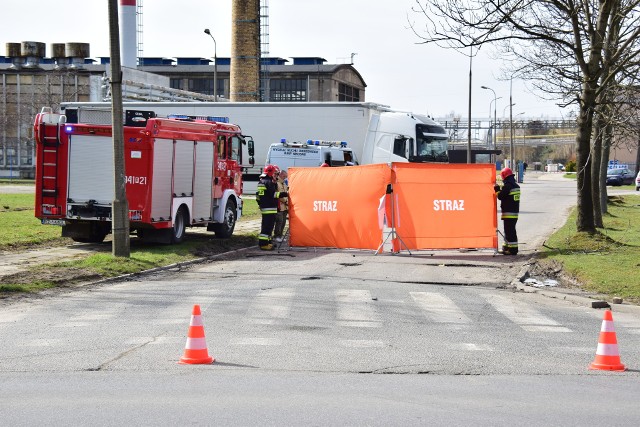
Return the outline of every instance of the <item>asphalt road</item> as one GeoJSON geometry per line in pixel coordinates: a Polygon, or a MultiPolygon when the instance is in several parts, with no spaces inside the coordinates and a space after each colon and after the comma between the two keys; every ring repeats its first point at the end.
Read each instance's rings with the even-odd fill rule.
{"type": "Polygon", "coordinates": [[[596,352],[604,312],[590,308],[584,295],[557,293],[556,298],[516,290],[513,283],[544,239],[565,221],[567,211],[575,202],[575,182],[542,176],[525,180],[519,232],[523,255],[516,257],[497,256],[491,251],[442,251],[395,255],[352,251],[301,249],[270,253],[249,249],[223,256],[207,263],[61,292],[0,307],[0,410],[5,425],[184,425],[527,425],[636,425],[640,417],[639,393],[640,315],[636,306],[614,306],[614,319],[621,360],[629,369],[625,372],[589,371],[596,352]],[[183,353],[193,304],[201,305],[208,353],[217,360],[209,365],[177,365],[183,353]]]}

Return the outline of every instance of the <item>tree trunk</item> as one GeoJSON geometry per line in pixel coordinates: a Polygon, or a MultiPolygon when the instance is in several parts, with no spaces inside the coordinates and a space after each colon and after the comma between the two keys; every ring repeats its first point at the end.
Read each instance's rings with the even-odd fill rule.
{"type": "Polygon", "coordinates": [[[593,116],[596,96],[595,91],[588,80],[583,83],[582,93],[580,99],[580,110],[577,119],[577,133],[576,137],[577,155],[577,213],[576,226],[578,232],[596,233],[594,221],[591,179],[590,141],[592,130],[593,116]]]}
{"type": "Polygon", "coordinates": [[[610,137],[603,140],[602,155],[602,163],[600,173],[600,181],[601,185],[600,198],[601,210],[602,214],[607,213],[608,211],[608,196],[606,184],[606,177],[608,166],[608,162],[610,154],[611,141],[610,139],[611,135],[608,136],[610,137]]]}
{"type": "Polygon", "coordinates": [[[603,158],[602,153],[605,123],[605,118],[602,111],[602,105],[600,105],[600,109],[596,115],[594,133],[595,131],[594,143],[592,152],[591,173],[592,173],[591,178],[592,187],[591,192],[593,204],[594,220],[595,227],[599,228],[603,228],[602,210],[600,194],[601,172],[603,158]]]}

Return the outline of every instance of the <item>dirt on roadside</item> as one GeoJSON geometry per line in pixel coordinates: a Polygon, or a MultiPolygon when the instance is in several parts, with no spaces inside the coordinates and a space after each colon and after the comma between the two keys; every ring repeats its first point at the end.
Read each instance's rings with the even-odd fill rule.
{"type": "MultiPolygon", "coordinates": [[[[23,297],[31,294],[25,291],[32,285],[37,285],[37,289],[50,288],[67,288],[98,281],[112,276],[97,272],[89,268],[71,267],[53,267],[53,264],[66,261],[82,259],[97,253],[111,252],[111,246],[110,242],[99,244],[69,244],[69,239],[61,239],[41,245],[36,245],[2,248],[0,260],[0,300],[13,297],[19,294],[23,297]]],[[[184,241],[194,243],[194,248],[191,252],[194,259],[207,258],[220,254],[256,245],[257,241],[253,233],[256,226],[256,221],[248,221],[239,227],[238,233],[229,239],[217,239],[208,234],[196,232],[188,233],[184,241]]],[[[132,250],[145,244],[133,236],[131,240],[132,250]]]]}

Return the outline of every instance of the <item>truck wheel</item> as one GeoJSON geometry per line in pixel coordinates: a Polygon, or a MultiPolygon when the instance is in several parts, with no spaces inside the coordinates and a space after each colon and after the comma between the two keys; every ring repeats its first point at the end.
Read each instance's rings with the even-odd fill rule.
{"type": "Polygon", "coordinates": [[[235,201],[229,200],[226,205],[223,220],[223,222],[218,224],[213,224],[211,228],[217,238],[228,238],[232,236],[236,224],[237,218],[236,206],[235,201]]]}
{"type": "Polygon", "coordinates": [[[172,230],[172,236],[171,243],[176,244],[180,243],[183,241],[186,231],[186,225],[188,221],[188,215],[184,207],[180,207],[177,212],[176,216],[172,230]]]}
{"type": "Polygon", "coordinates": [[[78,236],[73,236],[71,237],[74,242],[85,243],[102,243],[109,232],[100,227],[92,224],[89,231],[88,235],[78,236]]]}

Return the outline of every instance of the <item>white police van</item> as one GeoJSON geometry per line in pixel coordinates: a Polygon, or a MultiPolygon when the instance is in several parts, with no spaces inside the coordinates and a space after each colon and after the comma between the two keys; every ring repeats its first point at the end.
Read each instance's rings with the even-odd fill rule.
{"type": "Polygon", "coordinates": [[[305,143],[297,142],[289,142],[284,139],[279,143],[271,144],[268,150],[266,164],[276,165],[282,170],[287,170],[291,167],[317,167],[326,162],[330,166],[342,166],[357,165],[358,161],[355,154],[345,141],[337,141],[309,140],[305,143]]]}

